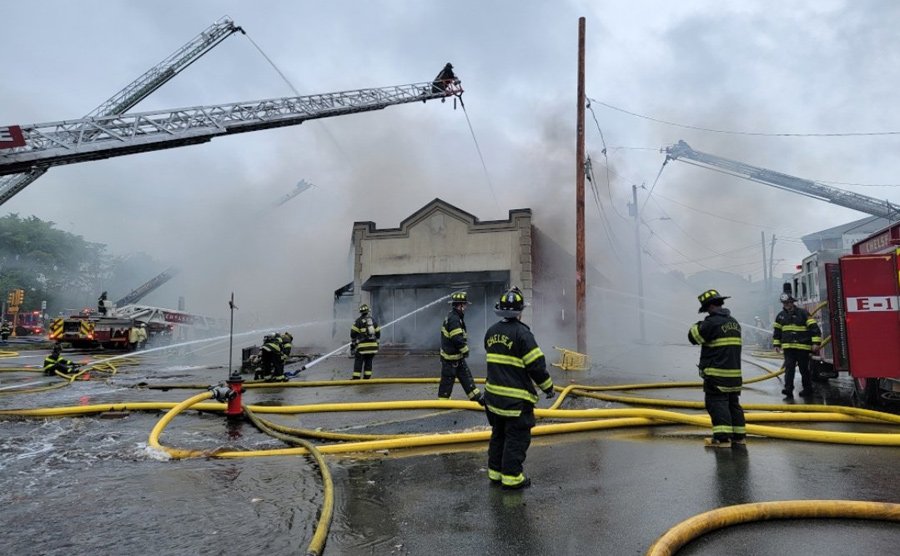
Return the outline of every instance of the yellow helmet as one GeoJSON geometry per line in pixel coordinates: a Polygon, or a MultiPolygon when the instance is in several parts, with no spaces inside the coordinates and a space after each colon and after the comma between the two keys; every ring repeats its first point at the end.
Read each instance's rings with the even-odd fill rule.
{"type": "Polygon", "coordinates": [[[459,291],[451,294],[449,302],[451,304],[471,304],[467,299],[467,292],[463,291],[459,291]]]}
{"type": "MultiPolygon", "coordinates": [[[[730,297],[731,296],[722,296],[716,289],[711,289],[704,292],[698,296],[698,301],[702,304],[697,312],[704,312],[708,307],[716,302],[721,302],[730,297]]],[[[721,303],[716,303],[717,305],[721,305],[721,303]]]]}

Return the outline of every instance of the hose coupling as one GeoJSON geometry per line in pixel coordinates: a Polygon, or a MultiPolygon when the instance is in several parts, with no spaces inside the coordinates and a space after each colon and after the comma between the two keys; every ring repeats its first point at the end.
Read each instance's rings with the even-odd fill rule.
{"type": "Polygon", "coordinates": [[[210,386],[209,389],[212,393],[214,399],[219,402],[226,402],[230,401],[236,397],[237,393],[233,390],[224,384],[220,384],[215,386],[210,386]]]}

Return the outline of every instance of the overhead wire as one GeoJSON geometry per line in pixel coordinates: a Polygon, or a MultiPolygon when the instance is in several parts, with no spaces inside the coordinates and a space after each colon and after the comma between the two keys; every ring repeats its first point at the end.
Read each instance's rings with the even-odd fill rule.
{"type": "Polygon", "coordinates": [[[621,262],[621,258],[616,247],[616,242],[612,228],[607,218],[600,199],[599,193],[596,186],[590,157],[589,156],[585,164],[588,181],[590,183],[594,199],[600,213],[601,223],[607,236],[608,241],[613,252],[616,258],[621,262]]]}
{"type": "Polygon", "coordinates": [[[491,178],[486,165],[485,160],[475,133],[470,119],[468,115],[467,110],[461,96],[458,97],[470,132],[483,169],[484,174],[493,200],[498,209],[502,210],[494,190],[491,178]]]}
{"type": "Polygon", "coordinates": [[[603,132],[598,120],[589,100],[587,101],[586,107],[591,113],[599,134],[603,148],[601,152],[605,161],[604,167],[606,172],[606,180],[609,199],[615,213],[621,218],[628,221],[628,218],[620,214],[612,197],[610,171],[611,173],[610,165],[607,153],[608,151],[603,132]]]}
{"type": "MultiPolygon", "coordinates": [[[[297,97],[303,96],[294,85],[267,54],[263,50],[250,36],[245,30],[244,35],[285,82],[294,94],[297,97]]],[[[341,155],[346,158],[348,155],[341,145],[330,131],[323,121],[318,121],[322,129],[337,148],[341,155]]]]}
{"type": "Polygon", "coordinates": [[[791,132],[756,132],[733,130],[727,130],[711,128],[678,123],[661,119],[630,111],[595,99],[589,98],[590,101],[613,110],[643,119],[675,127],[722,134],[755,136],[774,137],[843,137],[866,136],[883,136],[900,135],[900,131],[860,132],[849,132],[815,133],[805,132],[801,133],[791,132]]]}

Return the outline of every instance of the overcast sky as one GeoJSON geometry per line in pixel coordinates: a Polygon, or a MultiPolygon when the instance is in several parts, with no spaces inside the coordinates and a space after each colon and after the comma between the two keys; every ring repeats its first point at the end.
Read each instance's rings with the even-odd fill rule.
{"type": "MultiPolygon", "coordinates": [[[[466,91],[463,97],[488,170],[486,178],[463,112],[449,103],[412,104],[274,130],[235,135],[199,145],[55,168],[0,208],[0,214],[34,215],[122,254],[140,251],[186,270],[166,295],[187,295],[188,305],[212,313],[232,290],[259,315],[330,314],[331,292],[351,279],[348,255],[352,222],[365,219],[390,228],[437,196],[485,220],[506,217],[508,209],[532,207],[536,224],[574,251],[574,199],[577,18],[587,17],[587,95],[599,101],[653,118],[704,128],[762,133],[838,133],[900,130],[895,108],[900,72],[900,4],[890,1],[653,1],[459,2],[156,1],[38,1],[1,3],[4,45],[0,122],[14,125],[81,117],[226,13],[243,28],[303,95],[431,80],[446,62],[452,61],[466,91]],[[317,186],[274,211],[267,207],[303,178],[317,186]]],[[[587,113],[586,140],[600,188],[601,211],[587,192],[588,261],[620,279],[634,249],[632,224],[625,219],[632,184],[643,185],[645,268],[679,269],[688,274],[712,267],[761,278],[760,232],[776,235],[776,273],[789,272],[806,253],[799,236],[865,216],[851,210],[677,162],[666,166],[648,202],[646,197],[665,157],[657,149],[684,139],[697,149],[810,179],[863,184],[900,184],[900,136],[774,137],[711,133],[664,125],[596,105],[587,113]],[[611,182],[608,190],[598,122],[608,149],[611,182]],[[601,218],[609,220],[616,248],[612,248],[601,218]]],[[[291,89],[246,37],[235,34],[131,111],[148,111],[291,95],[291,89]]],[[[839,186],[900,203],[900,187],[839,186]]]]}

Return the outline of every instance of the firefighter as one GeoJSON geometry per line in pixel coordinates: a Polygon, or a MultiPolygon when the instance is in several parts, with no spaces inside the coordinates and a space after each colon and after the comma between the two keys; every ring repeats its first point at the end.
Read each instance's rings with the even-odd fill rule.
{"type": "Polygon", "coordinates": [[[781,293],[780,298],[783,309],[776,317],[773,327],[773,344],[776,352],[784,352],[785,387],[782,391],[785,402],[794,400],[793,394],[795,371],[795,367],[799,368],[802,386],[799,396],[803,398],[811,397],[813,392],[809,362],[810,352],[818,352],[821,344],[821,333],[817,322],[805,309],[795,306],[796,299],[789,293],[781,293]]]}
{"type": "Polygon", "coordinates": [[[535,423],[534,406],[538,400],[534,385],[543,390],[548,400],[555,395],[552,379],[547,371],[545,358],[529,327],[520,321],[521,314],[526,305],[521,291],[514,287],[503,294],[495,307],[495,313],[503,318],[487,330],[484,341],[486,351],[487,375],[484,394],[487,418],[492,428],[488,458],[488,476],[492,484],[499,485],[504,489],[521,489],[531,486],[531,479],[524,475],[523,464],[531,439],[531,430],[535,423]]]}
{"type": "Polygon", "coordinates": [[[441,348],[440,352],[441,368],[441,378],[438,393],[438,399],[450,399],[455,380],[458,379],[468,398],[483,405],[483,398],[480,391],[476,386],[466,361],[469,351],[464,313],[470,303],[467,299],[467,292],[462,291],[451,294],[450,301],[451,309],[441,325],[441,348]]]}
{"type": "Polygon", "coordinates": [[[102,317],[107,315],[107,291],[103,291],[98,299],[98,311],[102,317]]]}
{"type": "Polygon", "coordinates": [[[146,348],[147,343],[149,338],[146,323],[140,323],[139,328],[139,333],[138,340],[136,348],[140,350],[146,348]]]}
{"type": "Polygon", "coordinates": [[[141,334],[140,330],[140,325],[136,323],[128,330],[128,350],[133,351],[137,350],[140,343],[141,334]]]}
{"type": "Polygon", "coordinates": [[[12,328],[11,324],[7,321],[3,321],[0,325],[0,338],[4,341],[8,340],[9,337],[12,333],[12,328]]]}
{"type": "Polygon", "coordinates": [[[54,345],[50,354],[44,359],[43,369],[44,375],[51,376],[58,372],[64,374],[70,374],[74,372],[78,365],[71,361],[61,357],[61,348],[59,344],[54,345]]]}
{"type": "Polygon", "coordinates": [[[255,374],[254,379],[268,380],[274,372],[276,367],[276,362],[281,360],[281,343],[277,334],[272,335],[265,335],[261,349],[260,347],[261,368],[255,374]]]}
{"type": "Polygon", "coordinates": [[[455,73],[454,73],[452,64],[448,62],[435,78],[432,84],[432,93],[436,93],[447,90],[448,86],[457,80],[455,73]]]}
{"type": "Polygon", "coordinates": [[[284,373],[284,368],[292,349],[292,343],[293,337],[290,333],[287,332],[277,335],[279,346],[279,356],[275,363],[275,367],[273,380],[278,381],[286,381],[287,379],[284,373]]]}
{"type": "Polygon", "coordinates": [[[374,356],[378,351],[380,335],[380,328],[375,320],[371,316],[368,304],[362,304],[359,308],[360,315],[353,324],[350,331],[351,349],[355,354],[352,380],[365,379],[370,379],[372,375],[372,368],[374,356]]]}
{"type": "Polygon", "coordinates": [[[707,312],[708,316],[691,327],[688,333],[690,343],[701,346],[699,373],[703,381],[706,408],[711,418],[713,437],[705,439],[705,446],[713,448],[729,448],[734,445],[745,445],[746,422],[739,398],[742,386],[741,363],[742,344],[740,323],[731,316],[729,309],[722,307],[728,297],[711,288],[697,297],[701,305],[698,312],[707,312]]]}

